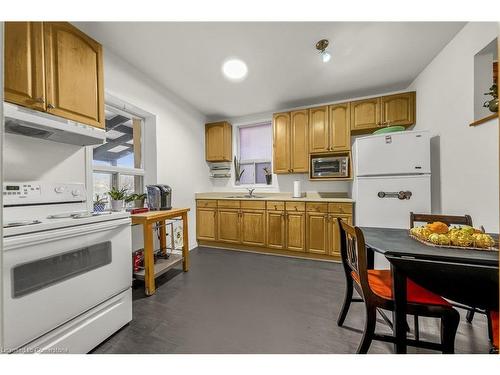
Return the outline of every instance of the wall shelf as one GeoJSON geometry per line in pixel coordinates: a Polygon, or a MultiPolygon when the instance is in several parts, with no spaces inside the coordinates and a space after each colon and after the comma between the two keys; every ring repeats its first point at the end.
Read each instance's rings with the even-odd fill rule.
{"type": "Polygon", "coordinates": [[[469,126],[477,126],[489,121],[490,120],[494,119],[499,117],[498,113],[494,113],[490,115],[475,121],[469,124],[469,126]]]}

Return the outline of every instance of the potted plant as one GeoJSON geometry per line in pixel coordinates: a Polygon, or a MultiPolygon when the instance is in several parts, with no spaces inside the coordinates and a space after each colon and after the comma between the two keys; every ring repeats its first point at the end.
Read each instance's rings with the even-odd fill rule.
{"type": "Polygon", "coordinates": [[[122,211],[124,207],[124,202],[127,195],[127,188],[125,187],[118,189],[114,187],[108,192],[108,194],[111,199],[111,210],[116,212],[118,211],[122,211]]]}
{"type": "Polygon", "coordinates": [[[240,180],[245,170],[241,170],[241,166],[236,157],[235,155],[234,159],[235,177],[235,183],[236,185],[240,185],[240,180]]]}
{"type": "Polygon", "coordinates": [[[129,195],[125,198],[125,202],[127,203],[134,202],[134,208],[143,208],[144,206],[146,195],[147,194],[138,194],[134,193],[134,194],[129,195]]]}
{"type": "Polygon", "coordinates": [[[266,183],[267,185],[271,185],[272,181],[272,174],[269,168],[265,167],[263,169],[265,173],[266,183]]]}
{"type": "Polygon", "coordinates": [[[496,83],[494,83],[490,88],[488,93],[486,93],[483,95],[492,96],[493,99],[492,99],[488,101],[484,102],[483,107],[484,107],[488,108],[491,112],[495,113],[498,112],[498,106],[499,102],[498,95],[498,87],[496,83]]]}
{"type": "Polygon", "coordinates": [[[102,212],[105,210],[105,206],[107,202],[107,200],[103,195],[102,197],[98,194],[97,193],[93,202],[93,208],[94,212],[102,212]]]}

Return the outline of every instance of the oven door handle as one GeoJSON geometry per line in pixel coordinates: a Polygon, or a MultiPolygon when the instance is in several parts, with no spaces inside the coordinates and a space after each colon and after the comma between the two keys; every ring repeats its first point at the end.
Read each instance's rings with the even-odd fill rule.
{"type": "Polygon", "coordinates": [[[34,244],[38,244],[42,243],[51,242],[67,238],[84,236],[89,233],[93,233],[112,230],[124,226],[130,226],[131,222],[130,218],[120,218],[122,219],[111,220],[84,225],[80,225],[64,228],[44,231],[22,235],[9,237],[4,238],[4,250],[5,252],[34,244]]]}

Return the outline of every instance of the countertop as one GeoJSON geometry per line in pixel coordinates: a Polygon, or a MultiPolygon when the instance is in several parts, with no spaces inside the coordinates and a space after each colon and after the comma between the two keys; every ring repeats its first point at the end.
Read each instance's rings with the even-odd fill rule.
{"type": "Polygon", "coordinates": [[[195,199],[204,199],[208,200],[212,199],[237,200],[249,200],[294,201],[326,202],[345,203],[353,203],[354,199],[348,198],[347,193],[320,193],[328,195],[321,197],[319,192],[307,192],[302,198],[293,198],[291,193],[279,192],[281,193],[265,192],[254,192],[253,194],[260,198],[246,198],[247,192],[239,191],[241,192],[219,192],[197,193],[195,195],[195,199]]]}

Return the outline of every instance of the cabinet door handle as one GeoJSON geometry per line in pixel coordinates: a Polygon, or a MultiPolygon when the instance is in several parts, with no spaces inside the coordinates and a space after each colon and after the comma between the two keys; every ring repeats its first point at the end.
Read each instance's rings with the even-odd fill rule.
{"type": "Polygon", "coordinates": [[[55,106],[54,105],[49,103],[47,106],[48,109],[55,109],[55,106]]]}
{"type": "Polygon", "coordinates": [[[45,103],[45,99],[43,97],[39,97],[35,99],[35,102],[39,103],[43,103],[41,104],[45,103]]]}

